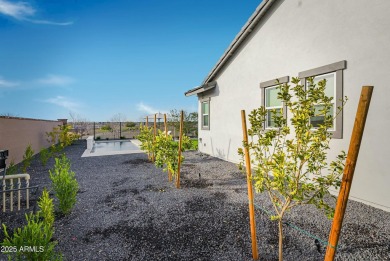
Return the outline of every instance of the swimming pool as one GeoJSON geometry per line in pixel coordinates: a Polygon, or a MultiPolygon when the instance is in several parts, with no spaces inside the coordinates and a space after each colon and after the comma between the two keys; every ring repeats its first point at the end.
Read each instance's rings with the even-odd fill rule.
{"type": "Polygon", "coordinates": [[[94,141],[91,145],[92,149],[88,149],[88,145],[82,156],[82,157],[101,156],[111,155],[126,154],[139,153],[143,153],[140,149],[136,139],[134,142],[127,140],[118,140],[116,141],[94,141]]]}
{"type": "Polygon", "coordinates": [[[91,153],[95,153],[111,151],[121,151],[134,150],[138,150],[138,147],[130,141],[95,141],[94,145],[91,151],[91,153]]]}

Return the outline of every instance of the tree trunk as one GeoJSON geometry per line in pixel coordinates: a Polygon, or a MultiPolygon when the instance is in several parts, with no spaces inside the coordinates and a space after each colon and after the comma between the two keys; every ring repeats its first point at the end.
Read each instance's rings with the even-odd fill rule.
{"type": "Polygon", "coordinates": [[[282,219],[279,219],[278,223],[279,229],[279,261],[283,261],[283,234],[282,219]]]}

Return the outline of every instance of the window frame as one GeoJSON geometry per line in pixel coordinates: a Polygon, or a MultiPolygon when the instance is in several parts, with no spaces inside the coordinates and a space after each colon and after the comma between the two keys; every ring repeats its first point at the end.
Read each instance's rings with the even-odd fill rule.
{"type": "MultiPolygon", "coordinates": [[[[343,70],[346,69],[346,61],[345,60],[316,68],[304,71],[299,73],[298,75],[301,80],[301,84],[304,85],[305,89],[307,88],[307,77],[314,77],[334,73],[335,77],[335,86],[333,102],[334,106],[334,112],[337,112],[338,107],[342,106],[343,92],[343,70]]],[[[332,134],[332,138],[339,139],[343,139],[343,109],[335,119],[334,124],[333,130],[327,130],[332,134]]]]}
{"type": "MultiPolygon", "coordinates": [[[[266,89],[276,88],[280,84],[284,84],[289,82],[289,76],[285,76],[283,77],[277,78],[267,81],[262,82],[260,83],[261,95],[261,106],[265,108],[266,108],[266,89]]],[[[283,109],[283,115],[287,120],[287,106],[282,100],[282,105],[279,107],[283,109]]],[[[264,121],[264,124],[263,129],[266,130],[274,130],[278,128],[271,127],[267,127],[267,118],[265,123],[264,121]]]]}
{"type": "Polygon", "coordinates": [[[205,98],[199,99],[200,105],[201,109],[200,107],[201,126],[201,130],[210,130],[210,104],[211,98],[209,97],[210,98],[205,98]],[[208,103],[208,115],[207,113],[208,119],[208,124],[206,127],[204,124],[204,118],[203,107],[203,103],[208,103]]]}

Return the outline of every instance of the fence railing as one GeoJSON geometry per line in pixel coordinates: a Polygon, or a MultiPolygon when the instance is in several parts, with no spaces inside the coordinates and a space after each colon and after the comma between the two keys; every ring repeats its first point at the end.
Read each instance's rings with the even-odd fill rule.
{"type": "Polygon", "coordinates": [[[18,212],[21,208],[22,191],[25,196],[26,208],[29,209],[30,205],[30,189],[38,189],[38,186],[30,187],[29,180],[30,182],[30,175],[26,173],[22,174],[6,175],[0,176],[0,180],[2,181],[2,188],[0,191],[2,198],[3,212],[6,212],[8,204],[11,212],[14,210],[14,200],[16,197],[17,205],[18,212]]]}

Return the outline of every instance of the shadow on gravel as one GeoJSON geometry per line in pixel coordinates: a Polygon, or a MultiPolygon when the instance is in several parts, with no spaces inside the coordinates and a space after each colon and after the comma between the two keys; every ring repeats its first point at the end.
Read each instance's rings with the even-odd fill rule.
{"type": "Polygon", "coordinates": [[[200,189],[209,187],[214,185],[212,183],[208,183],[206,180],[202,179],[181,179],[181,187],[186,188],[196,188],[200,189]]]}
{"type": "Polygon", "coordinates": [[[165,215],[151,217],[151,213],[145,212],[143,216],[147,217],[144,222],[130,223],[123,221],[117,224],[103,228],[95,228],[89,231],[82,237],[82,241],[86,244],[102,243],[106,241],[118,240],[127,247],[124,248],[126,260],[214,260],[221,252],[238,251],[233,256],[240,256],[240,260],[250,260],[250,251],[247,251],[248,246],[246,236],[248,235],[243,235],[242,230],[247,228],[247,206],[240,204],[232,204],[226,202],[227,194],[218,192],[213,193],[211,197],[195,197],[186,201],[183,208],[170,208],[165,215]],[[228,206],[228,211],[224,208],[228,206]]]}
{"type": "Polygon", "coordinates": [[[147,159],[135,158],[137,159],[131,159],[123,162],[122,164],[127,164],[138,165],[148,163],[152,163],[147,159]]]}

